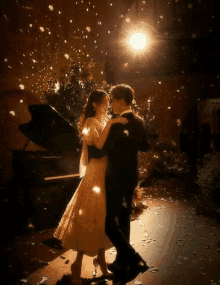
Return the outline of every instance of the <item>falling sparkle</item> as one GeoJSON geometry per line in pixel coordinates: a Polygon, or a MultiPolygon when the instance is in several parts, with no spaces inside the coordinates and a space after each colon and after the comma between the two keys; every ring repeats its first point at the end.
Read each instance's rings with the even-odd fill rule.
{"type": "Polygon", "coordinates": [[[56,82],[54,88],[55,92],[59,92],[58,91],[60,87],[59,82],[56,82]]]}
{"type": "Polygon", "coordinates": [[[49,5],[49,9],[52,11],[53,10],[53,6],[51,5],[49,5]]]}
{"type": "Polygon", "coordinates": [[[177,123],[179,127],[181,124],[181,119],[177,119],[177,123]]]}
{"type": "Polygon", "coordinates": [[[44,28],[42,27],[38,28],[43,32],[44,32],[44,28]]]}
{"type": "Polygon", "coordinates": [[[94,188],[93,186],[93,191],[97,193],[100,193],[100,187],[95,186],[94,188]]]}
{"type": "Polygon", "coordinates": [[[89,129],[88,128],[84,128],[82,132],[82,134],[87,135],[89,133],[89,129]]]}
{"type": "Polygon", "coordinates": [[[25,86],[22,84],[21,85],[20,83],[19,88],[23,90],[25,89],[25,86]]]}
{"type": "Polygon", "coordinates": [[[14,116],[15,116],[15,112],[14,111],[10,111],[10,114],[14,116]]]}

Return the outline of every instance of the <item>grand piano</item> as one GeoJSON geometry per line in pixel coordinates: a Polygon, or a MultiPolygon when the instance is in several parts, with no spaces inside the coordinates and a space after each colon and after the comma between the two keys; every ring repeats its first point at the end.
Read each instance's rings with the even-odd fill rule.
{"type": "Polygon", "coordinates": [[[31,197],[31,189],[36,188],[41,189],[56,186],[63,191],[67,191],[66,188],[70,189],[70,194],[64,203],[67,203],[80,181],[79,173],[79,161],[81,150],[81,145],[76,126],[73,126],[50,105],[48,104],[38,104],[36,105],[30,105],[28,109],[32,117],[31,121],[23,124],[19,125],[19,130],[27,139],[23,149],[19,150],[15,149],[11,150],[12,154],[12,165],[14,177],[10,187],[13,191],[13,199],[17,201],[21,198],[17,196],[22,196],[22,206],[25,210],[28,218],[33,214],[33,197],[31,197]],[[29,142],[31,141],[46,150],[28,151],[27,149],[29,142]]]}

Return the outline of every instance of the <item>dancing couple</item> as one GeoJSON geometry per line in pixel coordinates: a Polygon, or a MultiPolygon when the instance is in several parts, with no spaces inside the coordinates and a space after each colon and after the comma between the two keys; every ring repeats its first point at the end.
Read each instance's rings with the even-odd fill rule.
{"type": "Polygon", "coordinates": [[[77,251],[77,258],[71,266],[71,284],[78,285],[82,284],[80,278],[83,255],[96,251],[97,255],[93,260],[95,270],[98,265],[106,278],[112,278],[118,284],[125,284],[133,279],[140,273],[142,273],[149,269],[146,263],[130,244],[130,216],[132,209],[132,198],[138,182],[138,178],[137,155],[139,151],[148,151],[149,147],[144,126],[143,120],[132,112],[131,108],[134,97],[134,91],[129,85],[119,84],[112,88],[110,93],[112,110],[114,114],[121,116],[109,120],[107,116],[110,98],[108,94],[101,90],[93,91],[88,98],[87,104],[80,120],[79,129],[83,139],[82,153],[81,154],[79,172],[82,179],[77,189],[69,203],[54,234],[55,237],[61,240],[63,246],[67,249],[72,249],[77,251]],[[115,260],[112,264],[107,264],[105,258],[105,249],[106,235],[118,251],[115,260]]]}

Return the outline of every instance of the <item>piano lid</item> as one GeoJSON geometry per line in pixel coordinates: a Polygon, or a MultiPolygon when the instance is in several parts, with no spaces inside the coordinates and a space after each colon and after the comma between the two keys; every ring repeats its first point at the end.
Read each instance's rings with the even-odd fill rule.
{"type": "Polygon", "coordinates": [[[23,134],[30,140],[36,144],[46,149],[51,150],[57,152],[72,151],[76,151],[80,146],[80,142],[78,134],[77,128],[70,125],[68,121],[54,109],[51,105],[47,104],[39,104],[35,105],[30,105],[28,108],[31,114],[32,118],[30,122],[19,125],[19,128],[22,134],[23,134]]]}

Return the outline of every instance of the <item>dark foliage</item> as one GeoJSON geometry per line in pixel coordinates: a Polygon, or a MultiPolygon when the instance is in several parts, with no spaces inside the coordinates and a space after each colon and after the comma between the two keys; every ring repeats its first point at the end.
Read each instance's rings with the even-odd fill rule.
{"type": "Polygon", "coordinates": [[[196,181],[200,187],[203,195],[205,199],[220,205],[220,153],[218,152],[215,154],[207,154],[198,166],[198,170],[197,181],[196,181]]]}
{"type": "Polygon", "coordinates": [[[59,79],[56,79],[56,75],[54,75],[54,78],[48,82],[49,89],[44,93],[45,98],[48,102],[51,105],[66,119],[72,124],[79,119],[85,105],[88,97],[91,92],[96,89],[103,89],[106,91],[108,91],[110,87],[104,81],[101,85],[95,83],[93,77],[91,73],[92,64],[86,64],[82,66],[73,63],[69,68],[65,68],[61,70],[61,75],[59,79]]]}

